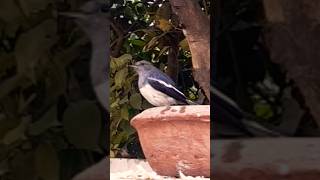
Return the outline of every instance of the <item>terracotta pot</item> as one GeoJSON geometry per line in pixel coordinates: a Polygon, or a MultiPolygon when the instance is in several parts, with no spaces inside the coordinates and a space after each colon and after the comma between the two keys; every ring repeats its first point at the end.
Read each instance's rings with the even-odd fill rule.
{"type": "Polygon", "coordinates": [[[201,176],[210,177],[210,105],[189,105],[187,106],[155,107],[146,110],[134,117],[131,121],[131,125],[137,130],[142,148],[145,156],[152,169],[160,175],[167,176],[174,176],[178,175],[180,170],[184,175],[193,176],[201,176]]]}

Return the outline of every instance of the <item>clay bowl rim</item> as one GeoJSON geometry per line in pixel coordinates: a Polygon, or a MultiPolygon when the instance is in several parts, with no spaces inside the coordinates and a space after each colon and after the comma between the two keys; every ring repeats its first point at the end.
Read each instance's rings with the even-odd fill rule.
{"type": "Polygon", "coordinates": [[[211,120],[210,117],[210,105],[180,105],[178,106],[167,106],[153,107],[145,110],[135,116],[131,119],[130,123],[133,127],[138,128],[137,125],[139,126],[153,121],[163,121],[161,122],[170,121],[184,121],[209,122],[209,124],[211,120]],[[178,113],[184,113],[185,118],[177,118],[176,115],[178,113]],[[192,110],[185,110],[188,108],[193,108],[197,106],[196,110],[201,110],[197,112],[191,109],[192,110]],[[154,114],[150,116],[145,116],[145,114],[154,114]],[[168,114],[167,111],[172,111],[168,114]],[[159,109],[162,108],[162,110],[159,109]]]}
{"type": "MultiPolygon", "coordinates": [[[[154,142],[152,141],[145,141],[145,138],[141,139],[140,134],[146,134],[146,131],[144,130],[151,126],[155,127],[154,122],[156,121],[160,124],[170,121],[174,123],[177,122],[181,122],[188,126],[192,126],[192,123],[201,124],[206,126],[210,125],[210,105],[186,105],[184,106],[171,106],[155,107],[147,109],[137,115],[131,119],[130,123],[137,131],[143,152],[147,161],[150,165],[153,170],[158,174],[166,176],[174,176],[174,174],[167,169],[170,168],[174,168],[174,166],[168,166],[165,171],[163,168],[163,164],[166,164],[167,159],[160,159],[155,162],[151,155],[153,152],[157,152],[157,148],[153,146],[154,142]]],[[[205,166],[200,169],[194,168],[198,171],[203,173],[199,174],[193,174],[196,172],[188,172],[186,175],[210,177],[210,145],[209,146],[209,152],[205,154],[209,155],[207,160],[209,163],[209,171],[208,173],[205,166]]],[[[164,154],[172,154],[172,152],[165,151],[164,154]]],[[[168,144],[168,142],[161,140],[164,144],[168,144]]],[[[198,152],[192,151],[192,154],[198,154],[198,152]]],[[[208,139],[210,144],[210,132],[209,133],[208,139]]],[[[185,154],[179,151],[178,154],[185,154]]],[[[201,128],[197,128],[197,129],[201,131],[201,128]]],[[[158,136],[157,132],[154,136],[158,136]]],[[[190,137],[193,138],[193,136],[190,137]]]]}

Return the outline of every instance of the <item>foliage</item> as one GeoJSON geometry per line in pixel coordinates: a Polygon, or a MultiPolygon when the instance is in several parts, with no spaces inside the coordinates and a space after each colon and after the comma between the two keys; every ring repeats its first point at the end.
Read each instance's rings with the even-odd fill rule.
{"type": "MultiPolygon", "coordinates": [[[[127,65],[143,59],[150,61],[165,72],[172,68],[168,63],[170,55],[170,49],[177,47],[178,49],[177,61],[179,69],[174,70],[179,74],[177,81],[178,87],[192,100],[198,99],[200,92],[197,85],[192,79],[191,64],[191,54],[188,47],[188,44],[182,32],[181,26],[176,15],[172,12],[170,4],[166,1],[158,1],[148,0],[144,1],[136,0],[125,0],[114,4],[111,13],[114,18],[112,32],[112,50],[119,53],[112,54],[110,75],[111,83],[110,95],[111,107],[110,117],[111,117],[110,135],[111,141],[111,157],[120,156],[129,153],[129,157],[138,155],[134,152],[133,153],[126,147],[133,141],[137,141],[137,135],[129,123],[131,118],[143,110],[152,106],[139,94],[137,86],[137,77],[131,69],[127,65]]],[[[205,6],[204,10],[208,9],[209,1],[202,1],[201,4],[205,6]]]]}
{"type": "Polygon", "coordinates": [[[89,68],[88,62],[90,55],[90,48],[89,41],[79,29],[69,20],[57,18],[56,11],[65,10],[65,6],[77,9],[81,1],[73,0],[69,4],[56,2],[52,0],[37,0],[17,1],[5,0],[0,2],[0,102],[0,179],[70,179],[75,173],[93,163],[100,157],[104,156],[107,152],[104,122],[101,109],[95,99],[90,85],[89,76],[83,69],[89,68]]]}

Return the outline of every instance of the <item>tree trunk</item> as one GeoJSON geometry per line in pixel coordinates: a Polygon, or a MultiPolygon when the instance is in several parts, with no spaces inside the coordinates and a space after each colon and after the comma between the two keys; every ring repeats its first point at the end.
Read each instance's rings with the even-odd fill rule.
{"type": "Polygon", "coordinates": [[[271,61],[281,65],[286,70],[288,78],[294,80],[295,84],[299,87],[300,91],[304,98],[305,104],[309,109],[312,115],[316,120],[319,127],[320,125],[320,70],[320,53],[319,49],[320,45],[320,1],[312,1],[298,0],[294,1],[290,0],[264,0],[264,5],[266,17],[268,24],[265,34],[266,39],[270,52],[271,61]]]}
{"type": "Polygon", "coordinates": [[[192,56],[193,73],[195,80],[199,83],[200,87],[204,90],[205,94],[210,102],[210,25],[209,18],[201,11],[200,7],[197,3],[197,1],[191,0],[170,0],[171,6],[173,11],[179,16],[180,22],[184,27],[184,33],[188,42],[192,56]]]}

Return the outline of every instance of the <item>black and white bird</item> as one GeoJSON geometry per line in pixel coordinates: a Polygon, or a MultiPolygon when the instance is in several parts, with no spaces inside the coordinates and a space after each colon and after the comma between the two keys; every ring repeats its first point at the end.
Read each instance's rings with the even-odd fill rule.
{"type": "Polygon", "coordinates": [[[197,104],[185,98],[187,97],[181,92],[177,89],[175,84],[171,78],[163,72],[155,67],[148,61],[143,60],[137,62],[133,65],[128,66],[133,67],[139,76],[138,84],[139,90],[143,97],[151,104],[155,106],[167,106],[179,104],[197,104]]]}

